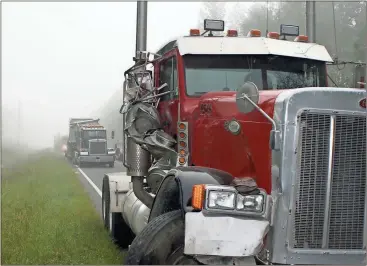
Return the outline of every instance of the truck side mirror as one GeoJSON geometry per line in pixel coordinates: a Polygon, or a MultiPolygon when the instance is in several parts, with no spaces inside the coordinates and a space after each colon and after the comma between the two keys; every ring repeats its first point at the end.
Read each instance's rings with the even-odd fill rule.
{"type": "Polygon", "coordinates": [[[270,133],[269,145],[271,149],[276,151],[280,150],[280,145],[281,139],[280,132],[277,128],[275,121],[263,110],[258,106],[259,100],[259,91],[256,85],[252,82],[246,82],[237,90],[236,97],[236,101],[237,107],[239,111],[246,114],[251,112],[256,109],[272,124],[272,129],[270,133]]]}
{"type": "Polygon", "coordinates": [[[111,131],[111,139],[114,139],[114,131],[111,131]]]}
{"type": "Polygon", "coordinates": [[[259,90],[255,83],[251,82],[246,82],[237,90],[236,97],[236,104],[239,111],[245,114],[252,112],[255,108],[259,110],[260,109],[257,105],[259,101],[259,90]]]}

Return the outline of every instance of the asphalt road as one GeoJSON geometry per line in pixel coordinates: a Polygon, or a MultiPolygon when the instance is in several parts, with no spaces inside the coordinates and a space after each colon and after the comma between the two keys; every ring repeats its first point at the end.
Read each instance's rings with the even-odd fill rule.
{"type": "Polygon", "coordinates": [[[101,197],[102,189],[102,184],[103,178],[106,173],[122,172],[126,172],[125,168],[121,161],[115,161],[115,165],[114,168],[109,168],[108,166],[104,167],[93,167],[93,166],[78,168],[76,166],[76,170],[79,174],[79,177],[86,190],[89,194],[94,205],[97,211],[102,218],[102,201],[101,197]]]}

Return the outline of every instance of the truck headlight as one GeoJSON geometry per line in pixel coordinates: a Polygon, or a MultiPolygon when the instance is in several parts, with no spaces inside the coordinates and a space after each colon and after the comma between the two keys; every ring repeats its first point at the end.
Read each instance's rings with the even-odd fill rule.
{"type": "Polygon", "coordinates": [[[231,133],[235,135],[239,134],[241,129],[241,125],[235,120],[233,120],[228,123],[228,129],[231,133]]]}
{"type": "Polygon", "coordinates": [[[263,210],[264,202],[264,195],[248,195],[244,196],[239,194],[237,197],[237,204],[236,208],[239,210],[255,212],[259,212],[260,214],[263,210]]]}
{"type": "Polygon", "coordinates": [[[235,205],[235,198],[236,194],[234,192],[222,191],[209,191],[208,203],[208,207],[211,208],[219,208],[230,209],[234,209],[235,205]]]}
{"type": "Polygon", "coordinates": [[[81,151],[80,154],[82,156],[87,156],[88,155],[88,151],[81,151]]]}
{"type": "Polygon", "coordinates": [[[266,191],[262,189],[258,189],[260,194],[244,195],[240,194],[234,186],[211,185],[199,184],[193,186],[192,201],[192,207],[196,210],[201,210],[208,213],[222,213],[234,214],[244,216],[257,216],[266,217],[271,207],[271,196],[267,195],[266,191]]]}

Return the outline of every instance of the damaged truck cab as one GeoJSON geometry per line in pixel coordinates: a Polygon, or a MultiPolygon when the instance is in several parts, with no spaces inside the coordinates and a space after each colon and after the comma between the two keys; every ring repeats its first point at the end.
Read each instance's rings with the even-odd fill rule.
{"type": "Polygon", "coordinates": [[[366,122],[365,91],[356,89],[327,87],[326,63],[332,60],[324,46],[307,42],[307,36],[299,35],[297,26],[282,25],[280,34],[273,32],[262,38],[260,30],[251,30],[246,37],[239,37],[235,30],[228,30],[227,35],[212,37],[212,31],[224,31],[224,21],[205,20],[206,35],[192,29],[189,36],[179,38],[167,44],[155,54],[139,53],[136,58],[137,64],[127,71],[124,92],[125,101],[120,111],[123,115],[125,139],[124,161],[127,173],[106,174],[103,179],[102,204],[103,219],[113,238],[121,246],[129,249],[125,264],[133,265],[172,264],[215,264],[230,265],[247,263],[260,264],[362,264],[366,262],[367,225],[366,220],[366,122]],[[294,41],[285,40],[286,36],[296,36],[294,41]],[[155,66],[153,71],[147,71],[148,64],[155,66]]]}

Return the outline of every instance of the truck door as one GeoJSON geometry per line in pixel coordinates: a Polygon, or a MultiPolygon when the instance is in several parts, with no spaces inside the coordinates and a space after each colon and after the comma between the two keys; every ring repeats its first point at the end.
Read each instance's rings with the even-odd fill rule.
{"type": "Polygon", "coordinates": [[[164,92],[169,91],[173,91],[173,93],[162,96],[159,104],[158,109],[162,123],[164,131],[172,136],[176,136],[177,132],[178,110],[178,90],[177,67],[176,52],[172,51],[161,60],[158,64],[156,69],[158,70],[156,73],[158,77],[156,85],[159,86],[167,82],[168,86],[162,90],[164,92]]]}

